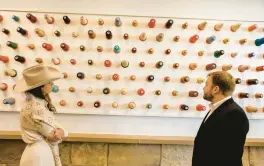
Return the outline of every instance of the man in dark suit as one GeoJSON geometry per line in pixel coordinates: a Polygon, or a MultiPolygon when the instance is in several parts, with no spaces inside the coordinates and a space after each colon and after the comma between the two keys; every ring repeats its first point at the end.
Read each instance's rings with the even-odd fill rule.
{"type": "Polygon", "coordinates": [[[235,81],[231,74],[227,72],[223,71],[217,71],[209,74],[204,89],[204,94],[203,98],[208,101],[210,101],[210,110],[205,117],[195,138],[192,162],[192,166],[242,166],[242,158],[244,150],[244,146],[247,134],[249,130],[249,122],[247,117],[243,109],[233,100],[232,95],[235,89],[235,81]]]}

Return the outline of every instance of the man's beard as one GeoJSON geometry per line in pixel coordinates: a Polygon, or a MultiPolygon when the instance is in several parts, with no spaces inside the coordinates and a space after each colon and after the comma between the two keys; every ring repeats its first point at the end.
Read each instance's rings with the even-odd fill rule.
{"type": "Polygon", "coordinates": [[[204,94],[203,97],[204,99],[208,101],[212,101],[214,97],[213,96],[211,93],[206,93],[208,94],[204,94]]]}

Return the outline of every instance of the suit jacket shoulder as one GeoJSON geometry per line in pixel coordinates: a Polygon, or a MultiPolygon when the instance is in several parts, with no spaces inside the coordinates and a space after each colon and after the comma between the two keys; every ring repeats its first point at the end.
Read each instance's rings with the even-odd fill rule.
{"type": "Polygon", "coordinates": [[[234,101],[232,97],[231,99],[227,100],[226,103],[223,103],[223,108],[222,106],[219,110],[220,113],[221,111],[224,115],[224,118],[234,118],[234,120],[239,120],[239,119],[243,121],[248,121],[247,115],[246,114],[243,108],[234,101]]]}

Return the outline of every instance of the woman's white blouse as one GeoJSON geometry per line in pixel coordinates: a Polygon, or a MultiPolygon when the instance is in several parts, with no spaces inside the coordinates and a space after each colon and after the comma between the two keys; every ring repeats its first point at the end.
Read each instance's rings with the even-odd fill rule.
{"type": "Polygon", "coordinates": [[[45,141],[50,145],[54,158],[56,165],[57,166],[61,166],[61,163],[59,155],[59,149],[58,144],[62,141],[54,142],[50,142],[46,140],[46,137],[51,134],[55,132],[56,128],[61,128],[64,132],[64,136],[67,137],[68,133],[58,124],[56,120],[53,112],[49,111],[49,110],[46,106],[47,102],[45,100],[34,97],[33,95],[27,94],[27,98],[25,103],[20,113],[20,122],[21,132],[22,138],[25,143],[30,144],[36,143],[39,141],[45,141]]]}

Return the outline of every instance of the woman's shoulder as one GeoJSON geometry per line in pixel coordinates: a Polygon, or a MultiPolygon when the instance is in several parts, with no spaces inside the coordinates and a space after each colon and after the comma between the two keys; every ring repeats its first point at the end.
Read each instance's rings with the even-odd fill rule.
{"type": "Polygon", "coordinates": [[[28,95],[27,94],[26,99],[23,105],[23,110],[27,110],[40,108],[43,107],[44,109],[44,100],[42,99],[38,99],[40,98],[35,97],[32,95],[28,95]]]}

